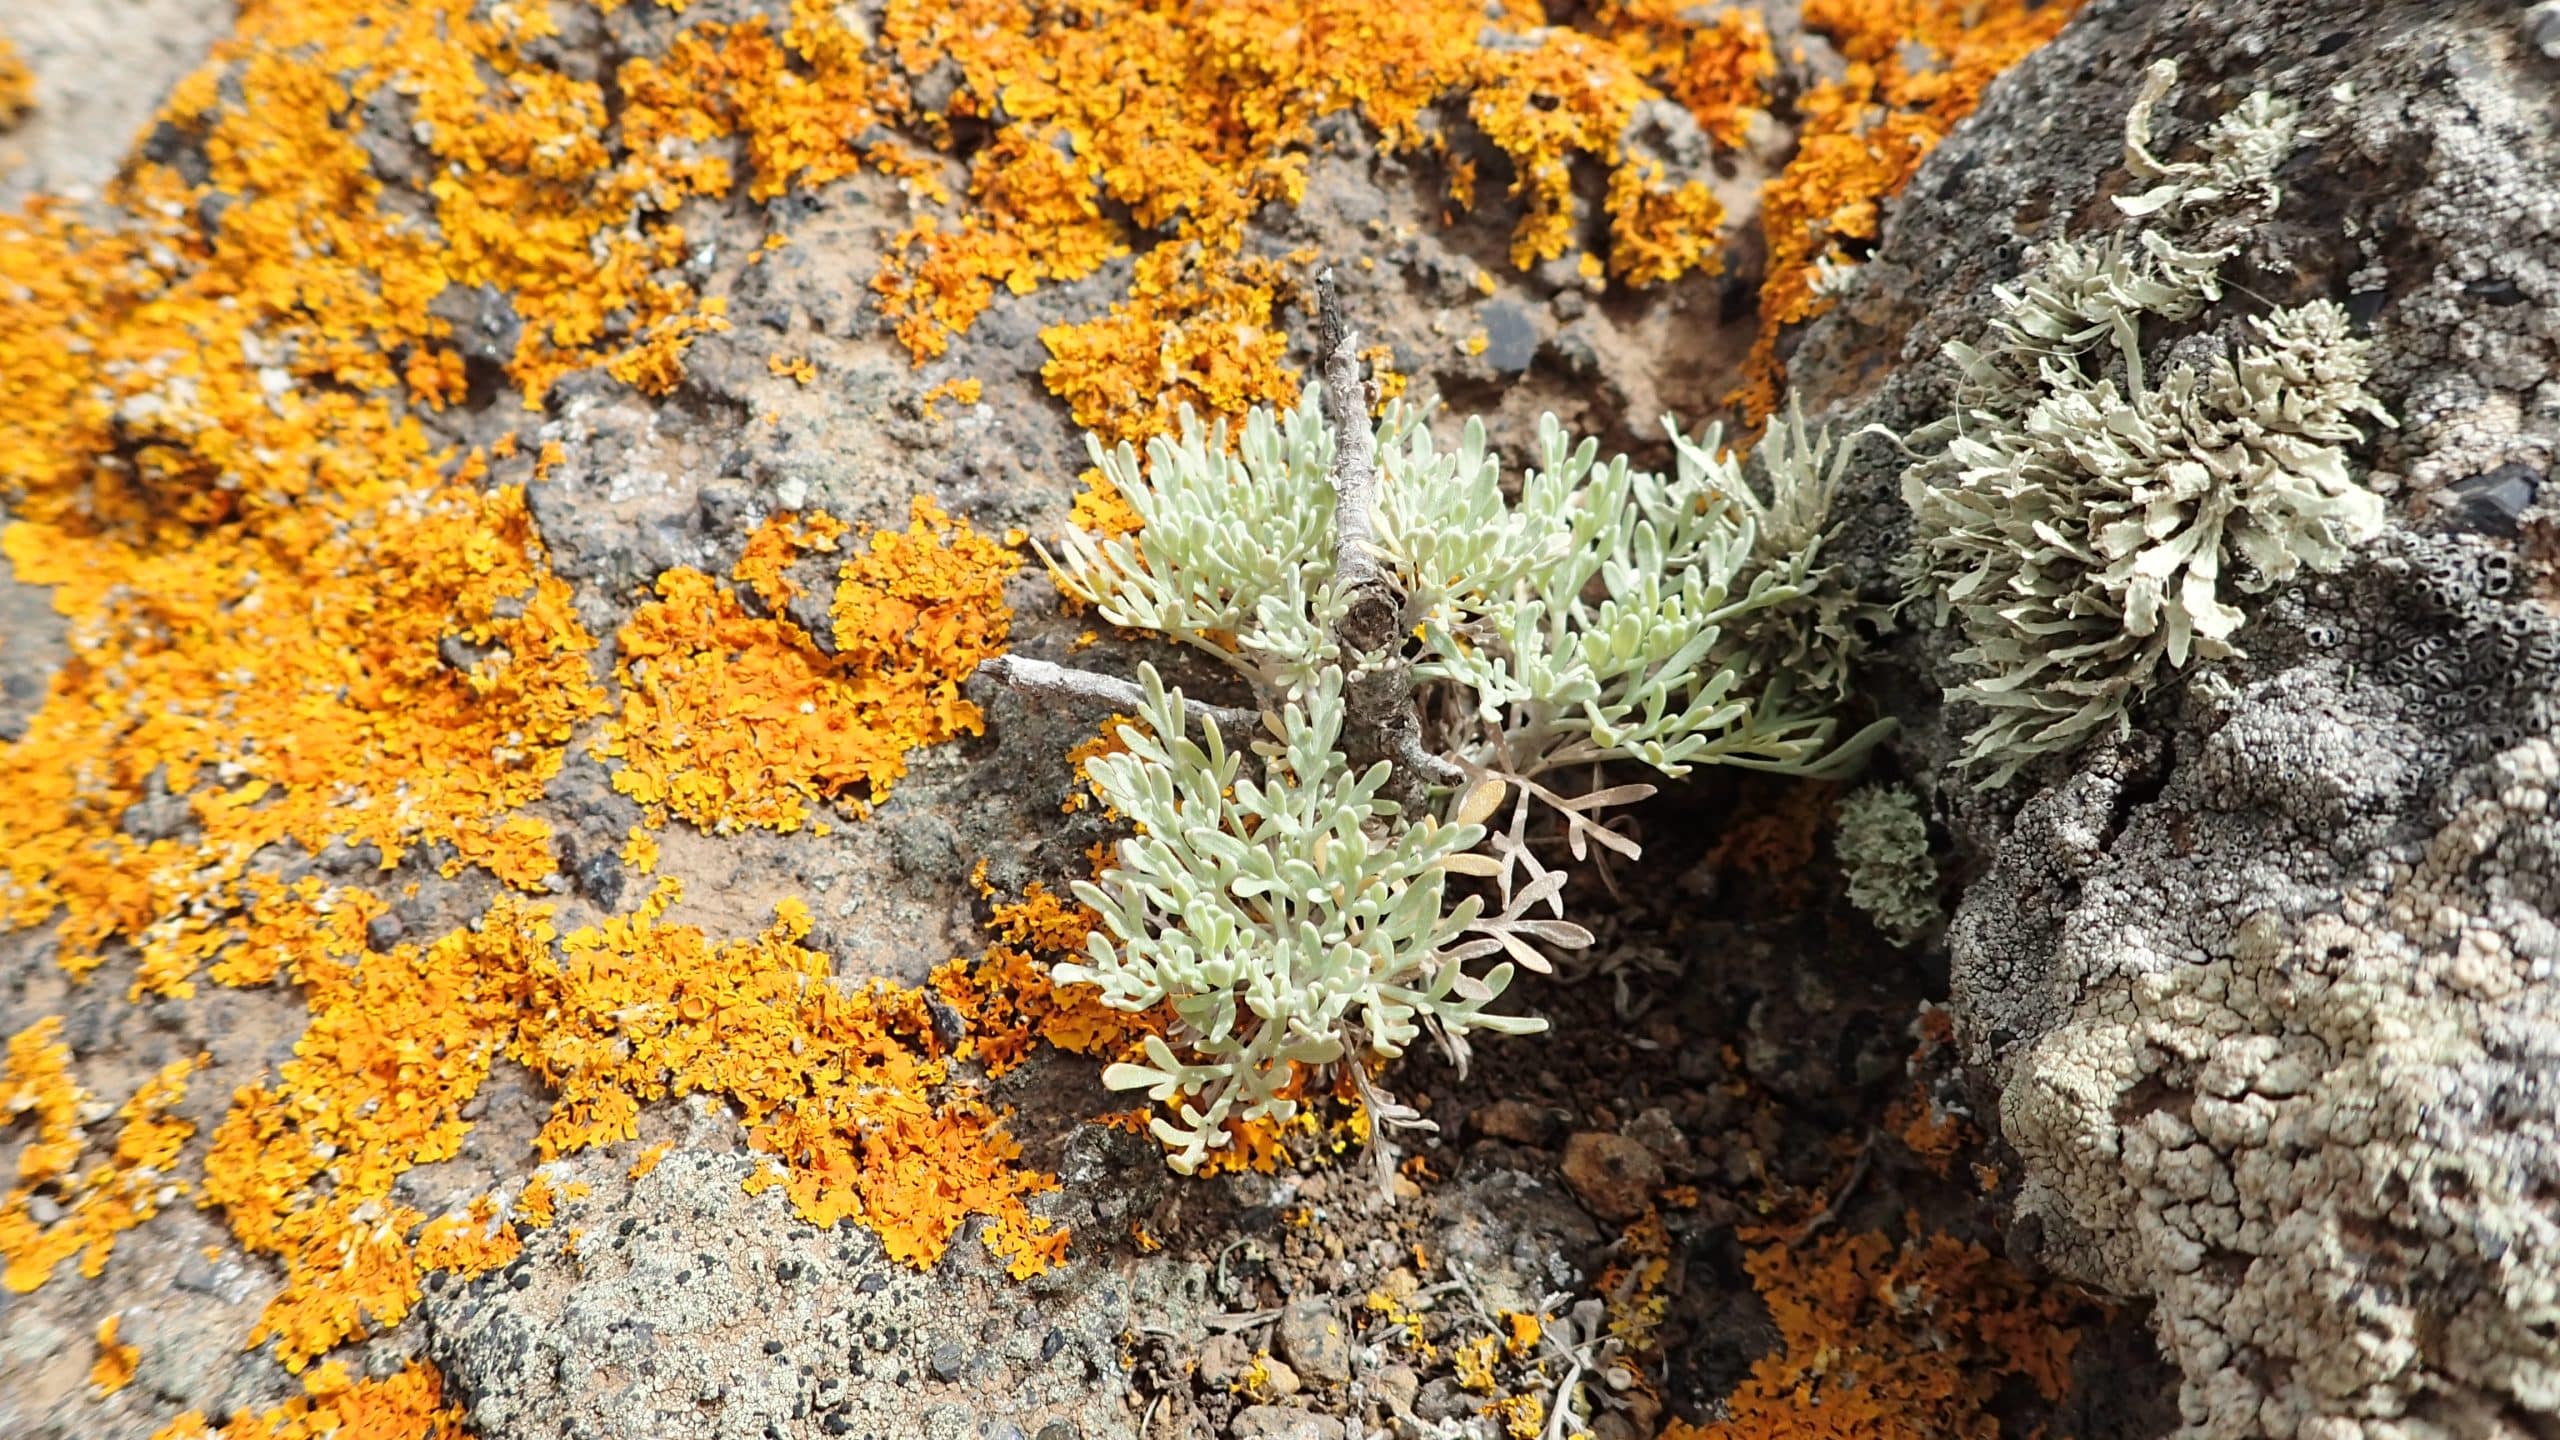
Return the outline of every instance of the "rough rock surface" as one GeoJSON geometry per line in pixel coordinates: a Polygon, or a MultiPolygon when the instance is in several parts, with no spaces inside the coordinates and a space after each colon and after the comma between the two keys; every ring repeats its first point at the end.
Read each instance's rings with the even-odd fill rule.
{"type": "Polygon", "coordinates": [[[1030,1436],[1061,1422],[1090,1437],[1128,1433],[1118,1337],[1142,1317],[1165,1327],[1193,1323],[1207,1291],[1201,1266],[1134,1271],[1135,1290],[1101,1267],[1072,1267],[1031,1286],[1015,1285],[975,1247],[960,1247],[931,1274],[892,1263],[867,1234],[818,1230],[792,1216],[780,1193],[744,1194],[752,1156],[676,1154],[635,1185],[622,1220],[587,1235],[571,1256],[549,1251],[436,1295],[426,1310],[426,1349],[465,1396],[482,1434],[525,1436],[697,1434],[753,1440],[769,1433],[882,1435],[975,1440],[1001,1421],[1030,1436]]]}
{"type": "Polygon", "coordinates": [[[149,125],[168,87],[200,63],[209,47],[230,27],[236,7],[225,0],[101,0],[68,5],[55,0],[0,0],[0,33],[16,45],[33,73],[37,106],[15,131],[0,137],[0,204],[14,205],[32,193],[91,193],[111,176],[149,125]]]}
{"type": "MultiPolygon", "coordinates": [[[[2560,427],[2560,65],[2535,43],[2525,8],[2502,4],[2100,4],[2003,80],[1968,126],[1932,157],[1851,297],[1794,355],[1797,378],[1900,431],[1944,413],[1948,372],[1937,346],[1978,333],[1990,295],[2036,240],[2116,225],[2119,131],[2144,65],[2174,57],[2183,74],[2157,132],[2172,147],[2260,87],[2300,102],[2308,139],[2280,175],[2286,203],[2240,258],[2217,324],[2266,305],[2332,296],[2371,326],[2378,390],[2402,423],[2355,458],[2393,502],[2396,524],[2343,571],[2270,597],[2240,636],[2247,658],[2198,666],[2141,714],[2136,733],[1989,797],[1943,775],[1941,807],[1979,864],[1950,934],[1960,1040],[1995,1092],[1999,1127],[2025,1163],[2013,1241],[2075,1278],[2156,1300],[2156,1332],[2184,1372],[2181,1433],[2200,1437],[2546,1435],[2560,1431],[2560,1134],[2551,1075],[2560,1047],[2559,626],[2552,474],[2560,427]]],[[[1880,566],[1900,542],[1891,456],[1868,455],[1860,561],[1880,566]]],[[[1961,710],[1913,726],[1904,763],[1927,773],[1949,756],[1961,710]]],[[[1900,648],[1917,684],[1954,683],[1944,634],[1900,648]]]]}

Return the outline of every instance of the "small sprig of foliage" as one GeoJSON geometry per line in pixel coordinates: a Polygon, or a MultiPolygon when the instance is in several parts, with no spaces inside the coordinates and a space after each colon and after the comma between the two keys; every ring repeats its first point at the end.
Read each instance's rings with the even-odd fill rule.
{"type": "Polygon", "coordinates": [[[1237,438],[1186,416],[1179,436],[1092,454],[1145,524],[1134,536],[1067,535],[1050,563],[1061,586],[1115,625],[1150,630],[1213,658],[1239,678],[1252,703],[1226,708],[1184,698],[1143,666],[1139,686],[1017,660],[993,668],[1013,684],[1134,709],[1123,752],[1087,763],[1096,792],[1137,829],[1080,897],[1101,916],[1086,961],[1057,971],[1128,1010],[1168,1004],[1173,1032],[1104,1076],[1114,1089],[1142,1089],[1172,1113],[1154,1122],[1176,1170],[1194,1170],[1239,1121],[1287,1118],[1314,1072],[1345,1069],[1379,1125],[1416,1119],[1371,1087],[1371,1069],[1429,1032],[1463,1065],[1471,1032],[1532,1033],[1545,1022],[1489,1010],[1518,969],[1549,970],[1549,953],[1591,943],[1565,915],[1566,862],[1641,851],[1609,813],[1654,791],[1608,772],[1629,765],[1672,778],[1713,763],[1805,775],[1842,774],[1885,729],[1839,734],[1857,613],[1820,557],[1841,456],[1791,418],[1759,446],[1760,489],[1712,429],[1676,441],[1673,473],[1649,472],[1543,421],[1537,462],[1509,493],[1480,421],[1442,445],[1416,406],[1396,404],[1371,429],[1345,334],[1329,325],[1327,380],[1287,413],[1251,412],[1237,438]]]}
{"type": "Polygon", "coordinates": [[[1988,714],[1966,740],[1965,758],[1999,786],[2033,760],[2130,727],[2130,708],[2170,670],[2239,653],[2233,638],[2245,618],[2227,594],[2260,592],[2308,570],[2332,571],[2384,522],[2382,499],[2353,481],[2343,447],[2363,440],[2360,418],[2388,426],[2392,419],[2366,387],[2370,357],[2342,308],[2326,299],[2249,318],[2255,340],[2173,360],[2155,380],[2144,365],[2145,324],[2186,324],[2222,298],[2220,270],[2281,199],[2274,174],[2300,138],[2292,106],[2261,93],[2223,117],[2204,136],[2202,160],[2167,164],[2150,153],[2148,116],[2176,75],[2156,66],[2126,126],[2127,167],[2152,187],[2117,203],[2142,229],[2046,245],[2019,280],[1996,291],[2001,310],[1980,342],[1947,345],[1959,375],[1953,413],[1910,437],[1923,457],[1903,474],[1903,493],[1915,519],[1910,581],[1965,638],[1956,660],[1975,674],[1948,694],[1988,714]]]}

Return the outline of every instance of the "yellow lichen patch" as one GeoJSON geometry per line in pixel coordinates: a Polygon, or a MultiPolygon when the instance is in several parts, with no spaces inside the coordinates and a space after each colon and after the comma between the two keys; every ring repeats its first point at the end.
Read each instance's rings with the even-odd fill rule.
{"type": "Polygon", "coordinates": [[[919,408],[924,419],[937,423],[944,419],[938,403],[947,398],[965,406],[974,406],[980,403],[983,391],[983,382],[975,376],[939,382],[926,390],[919,399],[919,408]]]}
{"type": "MultiPolygon", "coordinates": [[[[751,825],[790,832],[807,823],[813,803],[877,803],[904,772],[907,750],[981,730],[979,711],[959,693],[959,683],[1002,644],[1010,621],[1000,587],[1019,559],[919,498],[908,530],[880,532],[841,565],[833,608],[833,655],[792,621],[750,614],[735,591],[697,570],[682,567],[659,576],[655,600],[641,608],[619,633],[622,707],[595,746],[598,757],[618,760],[613,785],[643,803],[720,833],[751,825]]],[[[737,575],[774,609],[788,596],[779,570],[790,552],[833,541],[832,534],[777,516],[754,539],[737,575]]]]}
{"type": "Polygon", "coordinates": [[[326,1365],[305,1378],[306,1395],[261,1412],[240,1411],[220,1426],[211,1425],[200,1412],[189,1411],[154,1433],[152,1440],[388,1440],[469,1440],[461,1407],[444,1401],[442,1374],[429,1362],[414,1359],[399,1371],[381,1380],[355,1379],[339,1364],[326,1365]]]}
{"type": "Polygon", "coordinates": [[[1763,18],[1753,10],[1726,7],[1704,24],[1694,17],[1697,7],[1682,0],[1601,0],[1591,20],[1626,53],[1636,68],[1691,111],[1711,138],[1727,149],[1740,147],[1751,117],[1766,105],[1768,85],[1778,71],[1777,59],[1763,18]]]}
{"type": "Polygon", "coordinates": [[[1494,1367],[1499,1342],[1495,1336],[1486,1334],[1454,1347],[1451,1354],[1457,1380],[1463,1388],[1482,1394],[1492,1394],[1498,1385],[1494,1367]]]}
{"type": "Polygon", "coordinates": [[[12,1291],[28,1292],[43,1284],[61,1262],[79,1255],[81,1275],[95,1278],[110,1258],[118,1235],[144,1222],[187,1187],[168,1177],[194,1125],[167,1113],[183,1099],[188,1077],[202,1060],[175,1061],[143,1083],[115,1115],[121,1124],[111,1154],[84,1173],[74,1176],[85,1142],[81,1124],[92,1101],[69,1075],[69,1051],[58,1041],[59,1019],[50,1017],[11,1038],[6,1069],[0,1071],[0,1128],[31,1116],[37,1131],[20,1153],[16,1184],[0,1197],[0,1278],[12,1291]],[[63,1212],[48,1225],[37,1223],[33,1201],[48,1192],[63,1212]]]}
{"type": "Polygon", "coordinates": [[[1020,900],[996,904],[987,927],[997,938],[976,960],[951,960],[932,974],[935,991],[968,1023],[960,1054],[976,1060],[989,1075],[1000,1075],[1024,1061],[1039,1043],[1079,1055],[1119,1058],[1134,1050],[1144,1034],[1161,1033],[1166,1017],[1158,1012],[1132,1013],[1104,1006],[1091,986],[1059,986],[1049,978],[1049,964],[1081,955],[1097,917],[1083,905],[1062,900],[1034,881],[1020,900]]]}
{"type": "Polygon", "coordinates": [[[561,938],[558,964],[530,977],[534,988],[510,1051],[559,1095],[535,1143],[544,1156],[630,1138],[640,1105],[667,1096],[702,1092],[738,1106],[752,1147],[780,1162],[774,1174],[801,1216],[822,1225],[853,1218],[880,1235],[892,1258],[918,1266],[935,1260],[969,1215],[994,1216],[987,1243],[1025,1273],[1046,1267],[1061,1251],[1066,1237],[1029,1213],[1024,1200],[1053,1182],[1013,1164],[1019,1153],[995,1112],[950,1082],[922,991],[838,984],[823,954],[800,945],[811,924],[805,907],[787,902],[772,928],[750,940],[713,945],[697,929],[664,924],[658,915],[676,890],[664,880],[643,910],[561,938]]]}
{"type": "Polygon", "coordinates": [[[1807,0],[1804,24],[1827,35],[1849,61],[1846,77],[1819,85],[1798,103],[1801,125],[1795,159],[1763,188],[1760,205],[1768,258],[1760,295],[1760,330],[1736,400],[1755,423],[1774,410],[1783,376],[1776,351],[1783,330],[1817,315],[1828,303],[1812,287],[1819,260],[1846,258],[1845,245],[1864,245],[1878,238],[1882,203],[1901,192],[1928,154],[1977,103],[1989,80],[2055,35],[2079,8],[2078,0],[1807,0]]]}
{"type": "Polygon", "coordinates": [[[1753,1252],[1745,1261],[1781,1338],[1727,1401],[1727,1418],[1701,1427],[1675,1421],[1662,1440],[1795,1440],[1808,1436],[1853,1435],[1881,1440],[1939,1440],[1948,1436],[1994,1436],[2000,1429],[1990,1407],[2005,1377],[2022,1377],[2049,1401],[2065,1394],[2077,1335],[2067,1303],[2051,1290],[2039,1290],[1986,1250],[1939,1234],[1916,1234],[1897,1243],[1884,1235],[1829,1233],[1793,1247],[1781,1242],[1753,1252]]]}
{"type": "Polygon", "coordinates": [[[1484,1408],[1483,1412],[1495,1418],[1502,1425],[1503,1433],[1512,1440],[1539,1440],[1545,1432],[1546,1409],[1544,1399],[1535,1393],[1522,1393],[1502,1397],[1484,1408]]]}
{"type": "Polygon", "coordinates": [[[117,1339],[121,1316],[110,1315],[99,1322],[94,1335],[96,1355],[87,1378],[95,1396],[102,1398],[124,1388],[132,1379],[138,1367],[139,1347],[117,1339]]]}

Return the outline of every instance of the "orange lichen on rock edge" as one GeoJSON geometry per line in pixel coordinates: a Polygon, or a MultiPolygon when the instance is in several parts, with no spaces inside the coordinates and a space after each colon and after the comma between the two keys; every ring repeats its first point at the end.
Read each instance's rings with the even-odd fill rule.
{"type": "Polygon", "coordinates": [[[441,1372],[425,1360],[412,1360],[400,1370],[380,1380],[351,1378],[345,1367],[333,1362],[305,1377],[306,1394],[261,1412],[240,1411],[220,1426],[210,1424],[201,1412],[188,1411],[153,1433],[151,1440],[323,1440],[330,1436],[351,1440],[469,1440],[461,1405],[445,1402],[441,1372]]]}
{"type": "Polygon", "coordinates": [[[1819,261],[1852,259],[1848,247],[1870,245],[1880,234],[1883,204],[1906,187],[1924,159],[1979,102],[1984,85],[2054,36],[2081,6],[2076,0],[1806,0],[1804,25],[1829,37],[1849,62],[1845,77],[1818,85],[1796,105],[1800,119],[1796,156],[1761,191],[1761,222],[1768,254],[1760,294],[1759,332],[1745,369],[1745,384],[1732,398],[1755,423],[1774,411],[1784,379],[1777,346],[1786,329],[1812,318],[1829,304],[1812,288],[1819,261]]]}
{"type": "Polygon", "coordinates": [[[2077,1336],[2068,1304],[2054,1289],[2035,1287],[1983,1247],[1919,1231],[1914,1216],[1911,1237],[1898,1242],[1881,1234],[1822,1233],[1795,1247],[1779,1242],[1754,1251],[1744,1261],[1780,1334],[1779,1342],[1728,1400],[1726,1418],[1701,1426],[1674,1421],[1661,1440],[1796,1440],[1815,1435],[1854,1435],[1874,1440],[1941,1440],[1950,1436],[1994,1436],[2000,1427],[1989,1409],[2005,1377],[2022,1377],[2049,1401],[2066,1394],[2077,1336]]]}

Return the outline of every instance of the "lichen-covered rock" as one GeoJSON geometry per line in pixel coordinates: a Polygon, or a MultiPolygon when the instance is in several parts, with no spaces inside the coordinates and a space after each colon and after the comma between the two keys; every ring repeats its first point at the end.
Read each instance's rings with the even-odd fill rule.
{"type": "Polygon", "coordinates": [[[796,1219],[777,1193],[750,1197],[740,1185],[756,1165],[752,1157],[688,1152],[671,1156],[579,1238],[571,1254],[546,1244],[476,1281],[440,1283],[421,1302],[426,1345],[478,1433],[531,1439],[583,1435],[686,1437],[865,1434],[976,1437],[1008,1422],[1027,1435],[1064,1421],[1090,1440],[1135,1436],[1137,1418],[1119,1355],[1122,1333],[1138,1323],[1186,1325],[1206,1301],[1200,1267],[1156,1267],[1132,1278],[1163,1293],[1132,1294],[1128,1280],[1090,1266],[1048,1278],[1027,1290],[973,1252],[928,1275],[891,1262],[869,1235],[816,1229],[796,1219]]]}
{"type": "MultiPolygon", "coordinates": [[[[2300,104],[2305,145],[2279,173],[2288,201],[2233,262],[2234,291],[2203,323],[2223,338],[2258,307],[2334,298],[2371,330],[2375,391],[2403,422],[2394,437],[2352,449],[2359,473],[2391,502],[2391,527],[2332,576],[2308,578],[2252,604],[2245,656],[2207,662],[2139,708],[2133,735],[2036,768],[2000,797],[1948,793],[1958,842],[1988,860],[1950,927],[1959,1039],[1996,1094],[1998,1126],[2024,1162],[2016,1238],[2067,1274],[2154,1302],[2154,1327],[2183,1372],[2183,1434],[2198,1437],[2544,1436],[2560,1425],[2560,1129],[2550,1079],[2560,1048],[2560,632],[2544,486],[2560,430],[2560,116],[2548,103],[2558,71],[2507,4],[2100,3],[2011,75],[1922,171],[1879,254],[1792,361],[1794,376],[1846,399],[1879,348],[1899,343],[1904,361],[1862,410],[1899,431],[1945,412],[1953,375],[1937,347],[1976,335],[2030,243],[2115,227],[2113,196],[2140,188],[2118,163],[2119,127],[2148,62],[2174,57],[2187,79],[2154,129],[2160,154],[2188,153],[2208,122],[2255,89],[2300,104]]],[[[1870,456],[1862,564],[1887,565],[1903,530],[1886,494],[1898,457],[1870,456]]],[[[1929,705],[1917,699],[1906,768],[1934,769],[1957,748],[1929,705]]],[[[1960,683],[1943,631],[1906,644],[1899,659],[1932,684],[1960,683]]]]}

